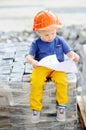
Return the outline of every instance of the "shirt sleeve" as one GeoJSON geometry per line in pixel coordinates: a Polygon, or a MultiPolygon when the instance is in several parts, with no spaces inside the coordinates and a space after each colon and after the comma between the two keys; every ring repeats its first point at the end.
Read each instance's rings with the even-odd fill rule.
{"type": "Polygon", "coordinates": [[[34,43],[33,41],[30,47],[29,54],[33,56],[35,56],[37,51],[37,45],[35,40],[34,43]]]}
{"type": "Polygon", "coordinates": [[[61,38],[61,41],[63,46],[63,50],[65,54],[66,54],[72,50],[72,49],[64,38],[61,38]]]}

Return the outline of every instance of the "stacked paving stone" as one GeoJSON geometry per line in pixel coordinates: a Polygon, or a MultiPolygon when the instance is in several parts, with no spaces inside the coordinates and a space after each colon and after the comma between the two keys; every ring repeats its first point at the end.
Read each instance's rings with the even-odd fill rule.
{"type": "Polygon", "coordinates": [[[2,60],[1,58],[0,63],[0,79],[3,81],[8,81],[6,82],[13,81],[25,81],[27,80],[27,76],[29,81],[29,76],[28,76],[31,72],[31,66],[26,62],[26,58],[25,58],[28,52],[29,46],[28,48],[28,43],[24,42],[25,43],[12,43],[8,44],[6,43],[0,44],[0,48],[4,47],[3,48],[0,52],[2,60]]]}
{"type": "MultiPolygon", "coordinates": [[[[9,82],[10,81],[18,81],[22,82],[29,81],[29,77],[31,73],[31,65],[26,62],[26,56],[28,53],[30,45],[32,41],[37,35],[32,32],[24,31],[20,32],[0,32],[0,80],[5,82],[5,81],[9,82]]],[[[75,51],[81,56],[80,58],[80,62],[78,63],[78,67],[80,71],[81,72],[82,72],[83,60],[81,54],[82,54],[81,50],[81,46],[84,44],[86,44],[86,31],[85,27],[79,26],[71,26],[67,27],[63,27],[62,29],[58,30],[57,34],[62,35],[68,42],[75,51]]]]}
{"type": "MultiPolygon", "coordinates": [[[[26,31],[22,31],[24,32],[1,32],[0,35],[0,86],[0,129],[3,130],[54,130],[76,130],[77,128],[77,120],[78,122],[76,103],[76,76],[77,75],[68,73],[69,83],[69,92],[68,90],[69,98],[69,103],[67,109],[67,121],[63,123],[57,122],[56,119],[56,108],[57,106],[55,98],[55,86],[51,81],[47,82],[47,83],[44,89],[43,104],[43,109],[41,113],[41,123],[37,124],[32,124],[30,120],[31,116],[31,112],[29,106],[29,97],[30,89],[29,78],[32,72],[32,66],[26,61],[26,57],[28,53],[31,42],[35,37],[38,37],[34,33],[26,31]]],[[[81,38],[82,36],[83,40],[86,35],[85,30],[82,31],[82,34],[81,32],[81,28],[69,27],[65,28],[61,29],[63,30],[59,30],[59,34],[63,35],[68,41],[72,47],[76,47],[76,51],[78,47],[78,50],[80,46],[75,46],[75,44],[74,43],[82,41],[81,38]]],[[[82,62],[81,61],[80,64],[80,68],[82,64],[82,62]]]]}
{"type": "Polygon", "coordinates": [[[46,83],[45,88],[44,86],[43,104],[43,109],[41,113],[41,122],[37,124],[32,124],[31,121],[31,111],[29,107],[29,100],[30,88],[30,84],[26,82],[17,83],[19,82],[1,83],[0,86],[0,98],[1,96],[0,105],[1,103],[0,110],[0,129],[3,130],[3,129],[6,130],[67,130],[71,129],[72,130],[76,130],[77,128],[77,117],[76,98],[76,75],[72,74],[67,74],[68,76],[69,83],[68,88],[69,102],[67,108],[67,121],[63,122],[58,122],[56,119],[56,111],[57,105],[55,97],[55,85],[51,81],[46,83]]]}

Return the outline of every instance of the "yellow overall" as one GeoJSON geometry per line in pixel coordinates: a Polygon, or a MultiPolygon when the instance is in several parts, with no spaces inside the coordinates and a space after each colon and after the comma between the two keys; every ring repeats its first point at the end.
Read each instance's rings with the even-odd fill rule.
{"type": "Polygon", "coordinates": [[[66,73],[64,72],[55,71],[51,69],[44,67],[39,66],[39,67],[33,69],[32,74],[30,78],[31,89],[30,96],[30,107],[32,110],[36,110],[41,111],[42,107],[42,100],[43,92],[43,88],[46,82],[47,77],[50,77],[53,82],[55,83],[56,87],[56,101],[60,104],[67,104],[68,102],[68,81],[66,73]]]}

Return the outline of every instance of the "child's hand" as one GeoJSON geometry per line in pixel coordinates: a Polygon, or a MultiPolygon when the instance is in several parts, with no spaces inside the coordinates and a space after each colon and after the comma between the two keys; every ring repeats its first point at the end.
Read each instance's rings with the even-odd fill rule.
{"type": "Polygon", "coordinates": [[[27,55],[26,60],[27,58],[27,62],[28,62],[35,68],[39,66],[39,62],[33,58],[35,57],[31,55],[27,55]]]}
{"type": "Polygon", "coordinates": [[[67,56],[73,60],[73,61],[78,62],[79,60],[79,55],[76,53],[72,51],[71,50],[68,54],[67,52],[67,56]]]}
{"type": "Polygon", "coordinates": [[[35,68],[39,66],[39,62],[37,60],[33,60],[32,62],[32,66],[35,68]]]}
{"type": "Polygon", "coordinates": [[[80,61],[79,60],[79,55],[75,53],[74,54],[72,60],[76,62],[80,61]]]}

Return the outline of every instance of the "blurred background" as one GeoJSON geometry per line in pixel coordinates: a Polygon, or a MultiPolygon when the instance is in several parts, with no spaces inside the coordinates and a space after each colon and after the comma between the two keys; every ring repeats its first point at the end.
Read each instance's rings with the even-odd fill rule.
{"type": "MultiPolygon", "coordinates": [[[[79,71],[79,73],[75,75],[77,76],[77,80],[73,81],[72,77],[71,79],[72,83],[76,81],[76,88],[77,95],[81,95],[82,97],[81,99],[83,103],[85,109],[84,112],[85,118],[86,116],[86,79],[86,49],[86,0],[35,0],[0,0],[0,89],[5,87],[6,88],[7,86],[2,84],[2,83],[6,83],[13,82],[13,87],[11,88],[15,88],[20,87],[18,83],[21,82],[25,82],[23,83],[29,82],[30,75],[32,72],[32,66],[31,66],[27,63],[26,58],[31,43],[37,35],[34,33],[32,31],[33,18],[38,11],[44,9],[48,9],[54,12],[59,18],[63,25],[63,26],[64,27],[59,30],[57,30],[57,33],[65,38],[76,53],[77,52],[80,56],[80,61],[76,64],[79,71]]],[[[1,113],[1,124],[0,128],[6,127],[7,128],[3,130],[5,130],[9,129],[9,124],[13,124],[12,128],[14,128],[13,130],[15,129],[15,123],[17,124],[16,127],[19,130],[19,122],[17,121],[21,121],[19,115],[18,120],[16,120],[16,116],[10,116],[10,114],[8,119],[8,114],[9,112],[8,107],[6,110],[8,110],[7,117],[7,118],[6,118],[5,108],[1,108],[0,115],[1,113]],[[9,120],[11,120],[11,123],[9,123],[9,120]],[[2,123],[2,118],[4,123],[2,123]],[[2,111],[3,109],[3,113],[2,115],[2,111]]],[[[75,127],[77,124],[76,122],[74,127],[73,125],[69,128],[67,125],[67,129],[75,130],[75,127]]],[[[20,124],[21,129],[28,130],[28,128],[23,125],[21,125],[22,123],[20,124]]],[[[78,119],[78,121],[78,130],[81,130],[81,126],[78,119]]],[[[6,105],[1,98],[0,100],[0,104],[2,104],[6,105]]],[[[25,93],[24,97],[24,101],[26,101],[27,95],[25,93]]],[[[75,98],[73,103],[73,101],[70,103],[75,104],[75,98]]],[[[24,83],[24,92],[26,87],[27,88],[24,83]]],[[[9,102],[11,102],[11,99],[9,95],[9,102]]],[[[71,110],[74,107],[72,107],[69,110],[71,114],[71,110]]],[[[27,106],[27,112],[25,108],[26,113],[27,115],[28,108],[27,106]]],[[[76,113],[76,109],[74,109],[73,112],[76,113]]],[[[21,120],[23,118],[22,114],[21,116],[21,120]]],[[[17,100],[15,101],[20,101],[16,98],[17,100]]],[[[16,109],[15,110],[14,115],[15,115],[16,109]]],[[[8,90],[10,89],[6,89],[6,91],[8,90]]],[[[22,111],[18,109],[20,112],[22,111]]],[[[21,96],[23,99],[22,95],[21,96]]],[[[14,112],[14,107],[13,110],[14,112]]],[[[86,118],[85,121],[86,123],[86,118]]]]}
{"type": "Polygon", "coordinates": [[[0,0],[0,29],[1,31],[18,30],[18,31],[25,30],[31,30],[32,28],[32,21],[35,14],[41,9],[49,9],[56,13],[59,17],[63,24],[64,25],[86,25],[86,0],[49,0],[51,1],[47,0],[0,0]]]}

